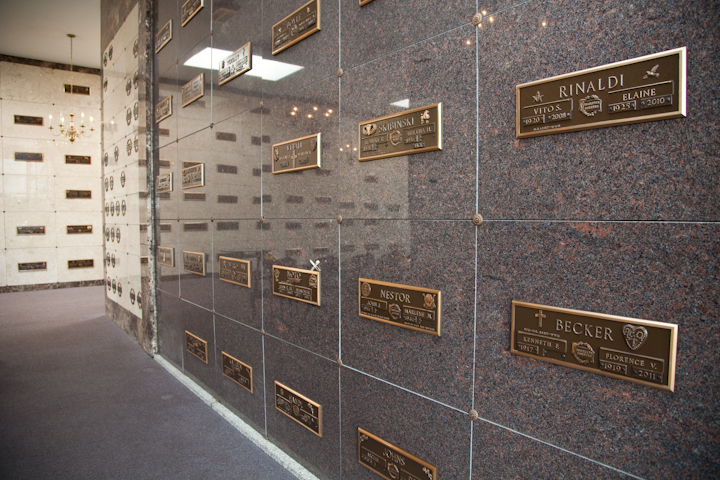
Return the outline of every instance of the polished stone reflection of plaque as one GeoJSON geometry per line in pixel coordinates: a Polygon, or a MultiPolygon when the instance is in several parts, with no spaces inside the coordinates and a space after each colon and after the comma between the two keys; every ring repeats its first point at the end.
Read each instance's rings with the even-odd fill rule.
{"type": "Polygon", "coordinates": [[[205,276],[205,253],[183,251],[183,271],[196,274],[203,276],[205,276]]]}
{"type": "Polygon", "coordinates": [[[168,192],[173,192],[173,172],[164,174],[158,175],[156,178],[156,193],[158,194],[168,192]]]}
{"type": "Polygon", "coordinates": [[[387,480],[434,480],[438,478],[436,467],[361,428],[358,428],[358,457],[359,463],[387,480]]]}
{"type": "Polygon", "coordinates": [[[272,277],[273,294],[320,306],[321,302],[320,289],[320,272],[281,266],[273,265],[273,279],[272,277]]]}
{"type": "Polygon", "coordinates": [[[360,278],[359,283],[359,316],[439,336],[441,335],[441,290],[410,286],[360,278]]]}
{"type": "Polygon", "coordinates": [[[222,85],[243,74],[252,69],[252,56],[251,43],[249,42],[219,62],[219,74],[218,72],[219,85],[222,85]]]}
{"type": "Polygon", "coordinates": [[[219,280],[251,288],[250,266],[250,262],[245,260],[221,256],[219,258],[219,280]]]}
{"type": "Polygon", "coordinates": [[[272,37],[272,54],[275,55],[321,29],[321,21],[320,0],[312,0],[273,26],[272,37]]]}
{"type": "Polygon", "coordinates": [[[252,377],[252,367],[251,367],[229,355],[225,352],[222,352],[222,365],[223,375],[224,375],[252,393],[253,392],[252,377]]]}
{"type": "Polygon", "coordinates": [[[364,161],[438,150],[442,150],[442,103],[438,103],[405,111],[395,114],[385,116],[359,123],[358,131],[359,139],[359,160],[364,161]]]}
{"type": "Polygon", "coordinates": [[[15,152],[14,157],[15,161],[26,161],[39,162],[43,162],[43,153],[19,152],[15,152]]]}
{"type": "Polygon", "coordinates": [[[68,164],[75,164],[90,165],[91,163],[91,156],[66,155],[65,156],[65,163],[68,164]]]}
{"type": "Polygon", "coordinates": [[[63,92],[67,93],[85,95],[90,95],[90,87],[86,86],[74,85],[68,84],[64,84],[63,92]]]}
{"type": "Polygon", "coordinates": [[[155,52],[158,53],[172,38],[172,20],[169,20],[163,27],[156,35],[156,47],[155,52]]]}
{"type": "Polygon", "coordinates": [[[181,25],[184,26],[203,8],[204,4],[204,0],[188,0],[181,6],[181,25]]]}
{"type": "Polygon", "coordinates": [[[199,163],[199,164],[189,167],[182,169],[182,188],[187,189],[205,186],[204,169],[204,163],[199,163]]]}
{"type": "Polygon", "coordinates": [[[16,226],[17,235],[45,235],[45,226],[16,226]]]}
{"type": "Polygon", "coordinates": [[[25,263],[18,263],[18,271],[28,271],[47,270],[47,262],[29,262],[25,263]]]}
{"type": "Polygon", "coordinates": [[[155,108],[155,122],[158,123],[172,115],[172,94],[158,103],[155,108]]]}
{"type": "Polygon", "coordinates": [[[643,320],[514,301],[512,301],[511,352],[578,369],[644,384],[666,390],[674,391],[678,326],[674,324],[643,320]]]}
{"type": "Polygon", "coordinates": [[[291,140],[281,143],[273,145],[272,150],[272,172],[276,174],[321,167],[321,133],[311,135],[291,140]]]}
{"type": "Polygon", "coordinates": [[[516,86],[516,137],[521,138],[635,123],[682,117],[686,117],[686,47],[676,49],[520,85],[516,86]]]}
{"type": "Polygon", "coordinates": [[[89,268],[93,268],[94,266],[94,260],[92,259],[87,259],[83,260],[68,260],[68,269],[89,268]]]}
{"type": "Polygon", "coordinates": [[[186,231],[208,231],[208,223],[206,222],[184,222],[183,225],[183,230],[186,231]]]}
{"type": "Polygon", "coordinates": [[[158,264],[165,266],[171,267],[175,267],[174,256],[174,248],[170,247],[166,247],[158,246],[157,249],[157,260],[158,264]]]}
{"type": "Polygon", "coordinates": [[[14,115],[14,124],[24,125],[37,126],[44,126],[44,121],[43,117],[30,116],[18,115],[14,115]]]}
{"type": "Polygon", "coordinates": [[[91,199],[92,197],[92,192],[88,190],[66,190],[66,198],[69,199],[91,199]]]}
{"type": "Polygon", "coordinates": [[[201,73],[181,87],[181,91],[182,107],[186,107],[198,99],[204,96],[204,73],[201,73]]]}
{"type": "Polygon", "coordinates": [[[275,380],[275,405],[278,410],[305,427],[322,438],[322,424],[321,405],[313,401],[280,383],[275,380]]]}
{"type": "Polygon", "coordinates": [[[194,335],[187,331],[185,331],[186,339],[186,350],[193,355],[207,364],[208,362],[207,346],[207,342],[194,335]]]}
{"type": "Polygon", "coordinates": [[[67,234],[92,234],[93,230],[92,225],[67,225],[66,228],[67,234]]]}

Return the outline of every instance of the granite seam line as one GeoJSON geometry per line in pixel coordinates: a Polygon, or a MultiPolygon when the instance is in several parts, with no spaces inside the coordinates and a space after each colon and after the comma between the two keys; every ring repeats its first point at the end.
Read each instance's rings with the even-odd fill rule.
{"type": "Polygon", "coordinates": [[[182,301],[190,304],[200,308],[204,310],[209,313],[212,313],[212,309],[210,309],[208,308],[195,303],[184,298],[180,298],[180,301],[182,301]]]}
{"type": "Polygon", "coordinates": [[[265,336],[263,335],[261,336],[262,348],[262,359],[263,380],[262,384],[263,390],[263,405],[264,421],[264,425],[265,437],[269,436],[268,435],[268,422],[267,401],[266,378],[266,373],[265,368],[266,368],[265,345],[265,336]]]}
{"type": "Polygon", "coordinates": [[[337,359],[334,360],[308,349],[295,344],[275,336],[267,332],[266,331],[265,335],[288,345],[295,347],[304,351],[312,354],[318,357],[328,361],[332,363],[337,364],[337,359]]]}
{"type": "Polygon", "coordinates": [[[471,421],[470,430],[470,446],[469,451],[470,449],[469,468],[469,480],[473,480],[472,476],[473,468],[473,456],[474,450],[473,446],[474,430],[474,423],[476,422],[471,421]]]}
{"type": "Polygon", "coordinates": [[[320,480],[271,442],[265,439],[256,431],[186,375],[166,360],[160,355],[155,355],[155,360],[181,383],[217,413],[225,420],[275,461],[282,466],[300,480],[320,480]]]}
{"type": "Polygon", "coordinates": [[[278,94],[278,96],[270,99],[266,99],[265,94],[267,93],[263,92],[263,106],[268,107],[273,106],[273,102],[285,102],[293,100],[292,95],[296,93],[314,86],[334,77],[337,78],[336,72],[329,75],[301,86],[294,90],[288,92],[284,94],[278,94]]]}
{"type": "MultiPolygon", "coordinates": [[[[477,357],[477,307],[478,301],[474,302],[473,321],[473,357],[472,366],[473,370],[471,398],[471,408],[475,409],[475,393],[477,365],[476,363],[477,357]]],[[[475,239],[474,283],[474,298],[478,299],[478,254],[479,246],[477,230],[474,235],[475,239]]]]}
{"type": "Polygon", "coordinates": [[[342,284],[342,274],[341,243],[341,224],[337,224],[338,234],[338,360],[342,360],[342,284]]]}
{"type": "Polygon", "coordinates": [[[210,123],[209,123],[205,126],[188,134],[181,137],[177,137],[178,143],[180,142],[178,141],[184,140],[193,135],[197,134],[206,130],[212,130],[210,127],[210,123]]]}
{"type": "Polygon", "coordinates": [[[242,321],[228,317],[227,315],[217,312],[214,315],[221,317],[226,320],[228,320],[243,326],[254,331],[261,334],[261,330],[257,328],[242,322],[242,321]]]}
{"type": "Polygon", "coordinates": [[[342,11],[341,7],[342,1],[338,0],[338,69],[342,68],[341,60],[342,44],[341,39],[342,41],[342,11]]]}

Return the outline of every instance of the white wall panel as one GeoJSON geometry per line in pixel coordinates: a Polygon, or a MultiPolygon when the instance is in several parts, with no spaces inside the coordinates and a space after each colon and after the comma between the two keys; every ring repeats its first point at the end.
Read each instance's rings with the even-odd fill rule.
{"type": "Polygon", "coordinates": [[[73,247],[102,246],[103,234],[102,213],[98,212],[56,212],[56,246],[61,247],[73,247]],[[92,226],[92,234],[67,234],[67,225],[83,225],[92,226]]]}
{"type": "Polygon", "coordinates": [[[51,248],[15,249],[10,249],[6,250],[7,273],[7,284],[12,286],[19,285],[44,284],[57,282],[57,248],[53,247],[51,248]],[[47,270],[27,271],[18,271],[18,263],[30,263],[32,262],[47,262],[47,270]]]}
{"type": "Polygon", "coordinates": [[[81,178],[57,177],[55,179],[56,203],[56,211],[75,212],[81,212],[100,211],[102,197],[99,179],[91,178],[81,178]],[[66,199],[66,190],[90,190],[92,197],[89,199],[80,198],[66,199]]]}
{"type": "Polygon", "coordinates": [[[54,165],[58,164],[60,156],[62,155],[58,144],[52,140],[48,139],[39,139],[17,138],[5,136],[2,139],[3,148],[2,153],[3,173],[18,175],[41,175],[50,176],[54,174],[54,165]],[[15,160],[17,152],[24,153],[38,153],[43,155],[42,161],[15,160]]]}
{"type": "Polygon", "coordinates": [[[4,237],[5,248],[19,249],[38,248],[43,247],[48,248],[56,246],[56,225],[55,212],[6,212],[4,215],[4,237]],[[27,227],[30,226],[45,226],[45,234],[21,235],[17,235],[17,227],[27,227]]]}
{"type": "Polygon", "coordinates": [[[57,272],[58,282],[68,282],[98,280],[103,278],[103,250],[102,245],[82,248],[68,247],[57,247],[57,272]],[[93,259],[93,267],[72,269],[68,268],[68,261],[73,260],[85,260],[88,259],[93,259]]]}
{"type": "Polygon", "coordinates": [[[47,176],[10,175],[3,175],[4,191],[4,210],[7,212],[47,212],[56,210],[55,178],[47,176]]]}

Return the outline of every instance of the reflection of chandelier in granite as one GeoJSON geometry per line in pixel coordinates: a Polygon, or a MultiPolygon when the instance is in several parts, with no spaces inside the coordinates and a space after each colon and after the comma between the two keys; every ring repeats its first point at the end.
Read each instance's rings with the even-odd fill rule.
{"type": "MultiPolygon", "coordinates": [[[[92,126],[93,119],[90,116],[90,121],[89,134],[85,130],[86,126],[84,124],[84,113],[81,113],[81,118],[79,127],[75,127],[74,123],[73,102],[73,96],[74,93],[71,76],[70,92],[71,96],[71,109],[69,126],[64,126],[64,117],[61,116],[60,123],[58,127],[59,133],[56,134],[51,131],[55,129],[52,125],[52,115],[49,115],[49,120],[51,133],[55,136],[65,136],[71,143],[81,136],[88,137],[92,135],[94,130],[92,126]]],[[[71,72],[73,71],[72,48],[72,39],[77,35],[71,34],[66,34],[70,39],[71,72]]]]}

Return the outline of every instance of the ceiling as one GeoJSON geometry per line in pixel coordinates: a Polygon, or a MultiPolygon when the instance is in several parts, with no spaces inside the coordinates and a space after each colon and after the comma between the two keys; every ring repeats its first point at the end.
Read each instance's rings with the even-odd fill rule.
{"type": "Polygon", "coordinates": [[[0,54],[66,64],[70,64],[70,41],[66,34],[73,33],[77,36],[73,41],[73,64],[86,67],[101,68],[101,21],[100,10],[101,0],[0,0],[0,54]]]}

